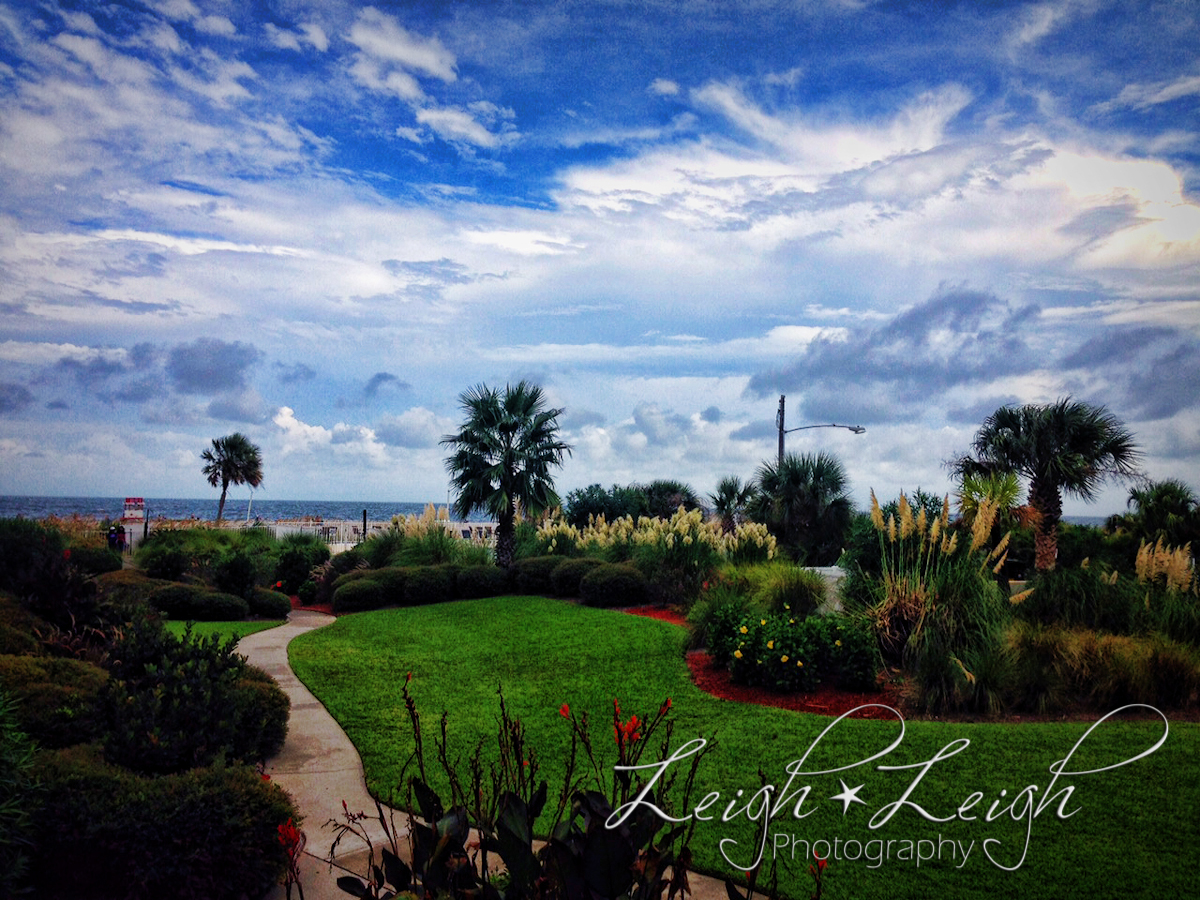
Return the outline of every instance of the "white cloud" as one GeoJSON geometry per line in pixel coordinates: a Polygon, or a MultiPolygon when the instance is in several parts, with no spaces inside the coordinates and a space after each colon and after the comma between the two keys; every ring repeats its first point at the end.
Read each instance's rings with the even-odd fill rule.
{"type": "Polygon", "coordinates": [[[416,117],[418,122],[429,127],[443,139],[451,142],[460,141],[481,147],[494,148],[509,140],[509,135],[498,135],[489,131],[468,112],[462,109],[450,108],[430,109],[417,110],[416,117]]]}
{"type": "Polygon", "coordinates": [[[454,82],[457,78],[455,56],[436,38],[422,38],[412,34],[398,23],[395,18],[370,6],[360,13],[348,35],[350,41],[371,58],[385,64],[395,65],[407,70],[420,72],[445,82],[454,82]]]}
{"type": "Polygon", "coordinates": [[[273,422],[283,431],[281,451],[284,456],[295,453],[307,453],[319,448],[329,446],[332,442],[333,434],[331,430],[319,425],[310,425],[297,419],[293,409],[282,406],[273,417],[273,422]]]}
{"type": "Polygon", "coordinates": [[[283,49],[301,51],[304,45],[310,46],[322,53],[327,52],[329,45],[329,41],[325,31],[317,24],[302,24],[294,31],[283,29],[271,23],[266,23],[263,28],[272,44],[283,49]]]}
{"type": "Polygon", "coordinates": [[[647,91],[652,94],[659,96],[673,96],[680,93],[680,87],[676,82],[668,79],[657,78],[648,86],[647,91]]]}

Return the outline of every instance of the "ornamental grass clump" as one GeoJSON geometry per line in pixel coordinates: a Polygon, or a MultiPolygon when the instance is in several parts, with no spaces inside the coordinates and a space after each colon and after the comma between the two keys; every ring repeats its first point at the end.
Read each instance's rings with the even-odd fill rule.
{"type": "Polygon", "coordinates": [[[1178,548],[1166,546],[1161,538],[1153,545],[1142,542],[1136,558],[1136,572],[1138,583],[1145,588],[1144,605],[1153,627],[1172,639],[1200,646],[1200,581],[1197,580],[1193,564],[1190,543],[1178,548]]]}
{"type": "Polygon", "coordinates": [[[987,547],[998,510],[997,502],[983,498],[967,531],[951,526],[947,496],[939,516],[929,516],[923,506],[914,514],[906,495],[900,494],[896,513],[885,518],[872,491],[871,521],[879,537],[882,571],[865,612],[874,629],[885,662],[902,667],[909,675],[916,703],[931,712],[959,709],[999,711],[1004,678],[1003,630],[1012,614],[994,577],[1006,562],[1007,534],[992,548],[987,547]]]}

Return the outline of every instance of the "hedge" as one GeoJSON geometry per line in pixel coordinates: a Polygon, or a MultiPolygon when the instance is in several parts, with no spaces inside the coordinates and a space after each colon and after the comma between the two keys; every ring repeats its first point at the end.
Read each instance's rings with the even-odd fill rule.
{"type": "Polygon", "coordinates": [[[150,602],[157,610],[171,618],[183,621],[234,621],[246,619],[249,614],[249,604],[243,598],[199,586],[180,584],[172,584],[154,591],[150,596],[150,602]]]}
{"type": "Polygon", "coordinates": [[[580,597],[587,606],[602,607],[635,606],[646,602],[648,591],[648,584],[644,575],[635,567],[629,564],[617,564],[605,563],[594,568],[580,580],[580,597]]]}
{"type": "Polygon", "coordinates": [[[522,594],[537,595],[549,595],[553,593],[551,575],[557,566],[564,561],[565,556],[545,555],[516,560],[513,565],[516,589],[522,594]]]}
{"type": "Polygon", "coordinates": [[[604,564],[602,560],[592,557],[563,559],[551,572],[550,579],[555,595],[562,597],[574,597],[579,596],[581,579],[597,567],[604,564]]]}
{"type": "Polygon", "coordinates": [[[0,688],[17,703],[16,718],[22,730],[44,747],[62,747],[96,740],[101,737],[105,726],[105,713],[102,698],[109,677],[106,671],[92,664],[75,659],[8,655],[0,657],[0,688]]]}
{"type": "Polygon", "coordinates": [[[32,867],[36,896],[50,898],[102,897],[125,900],[160,897],[230,900],[262,896],[284,873],[287,856],[277,837],[279,826],[299,816],[286,793],[249,766],[203,768],[157,777],[141,776],[105,762],[96,746],[83,746],[38,754],[35,771],[42,785],[41,807],[34,815],[35,848],[32,867]]]}

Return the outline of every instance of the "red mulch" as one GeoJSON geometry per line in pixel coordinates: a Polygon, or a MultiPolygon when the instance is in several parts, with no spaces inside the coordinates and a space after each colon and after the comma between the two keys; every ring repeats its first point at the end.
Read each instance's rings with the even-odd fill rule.
{"type": "Polygon", "coordinates": [[[301,604],[297,595],[291,595],[292,610],[302,610],[319,612],[328,615],[333,615],[332,604],[317,604],[305,606],[301,604]]]}
{"type": "MultiPolygon", "coordinates": [[[[886,688],[882,691],[873,693],[856,693],[829,688],[810,693],[777,693],[761,688],[733,684],[728,670],[713,664],[706,651],[691,651],[686,658],[693,682],[704,691],[718,698],[836,717],[862,706],[873,704],[877,706],[855,712],[850,718],[895,719],[895,714],[878,706],[886,706],[898,709],[899,698],[894,688],[886,688]]],[[[682,626],[686,624],[685,617],[675,610],[661,607],[643,606],[626,609],[628,613],[653,618],[682,626]]]]}

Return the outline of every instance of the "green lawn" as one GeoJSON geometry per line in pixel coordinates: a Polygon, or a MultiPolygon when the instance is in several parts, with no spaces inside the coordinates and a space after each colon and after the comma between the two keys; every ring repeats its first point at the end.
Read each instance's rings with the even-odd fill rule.
{"type": "MultiPolygon", "coordinates": [[[[834,855],[827,874],[826,898],[1053,897],[1188,896],[1194,889],[1193,865],[1200,856],[1200,784],[1195,776],[1200,753],[1200,725],[1171,722],[1166,742],[1148,757],[1111,771],[1059,778],[1053,789],[1074,788],[1063,804],[1061,794],[1033,819],[1020,815],[1030,795],[1038,802],[1046,795],[1051,764],[1067,756],[1089,728],[1089,723],[999,725],[913,721],[904,724],[901,743],[873,764],[863,762],[901,737],[900,723],[844,720],[809,752],[804,774],[848,766],[844,772],[798,775],[790,791],[810,784],[811,794],[795,819],[790,801],[772,821],[765,855],[791,870],[781,872],[781,884],[791,898],[809,896],[805,840],[834,855]],[[842,791],[842,780],[866,802],[848,807],[830,798],[842,791]],[[964,814],[975,821],[952,819],[974,793],[981,795],[964,814]],[[945,759],[922,766],[946,747],[945,759]],[[917,767],[882,771],[878,765],[917,767]],[[983,855],[985,839],[995,863],[983,855]]],[[[346,730],[362,754],[370,790],[385,799],[396,785],[413,743],[399,690],[407,673],[431,743],[441,711],[448,710],[453,755],[496,733],[498,685],[511,712],[522,718],[554,793],[570,731],[558,707],[590,711],[597,747],[612,747],[611,703],[617,697],[625,714],[650,715],[670,696],[677,722],[676,743],[716,732],[717,748],[703,763],[697,797],[720,792],[692,842],[699,868],[721,876],[735,871],[718,849],[723,838],[731,861],[745,866],[754,857],[753,828],[744,813],[722,822],[722,813],[743,789],[741,808],[760,786],[758,771],[781,790],[789,779],[786,766],[804,756],[831,719],[714,699],[691,684],[683,654],[683,629],[662,622],[541,598],[507,597],[344,616],[333,625],[301,636],[290,644],[291,666],[346,730]]],[[[1162,721],[1109,721],[1096,728],[1072,756],[1068,772],[1101,768],[1146,751],[1164,735],[1162,721]]]]}
{"type": "MultiPolygon", "coordinates": [[[[220,634],[222,642],[232,636],[240,639],[250,634],[276,627],[283,624],[284,620],[264,620],[256,621],[198,622],[193,623],[192,634],[197,637],[207,637],[212,634],[220,634]]],[[[182,621],[166,621],[163,626],[171,633],[177,636],[182,636],[186,628],[187,623],[182,621]]]]}

